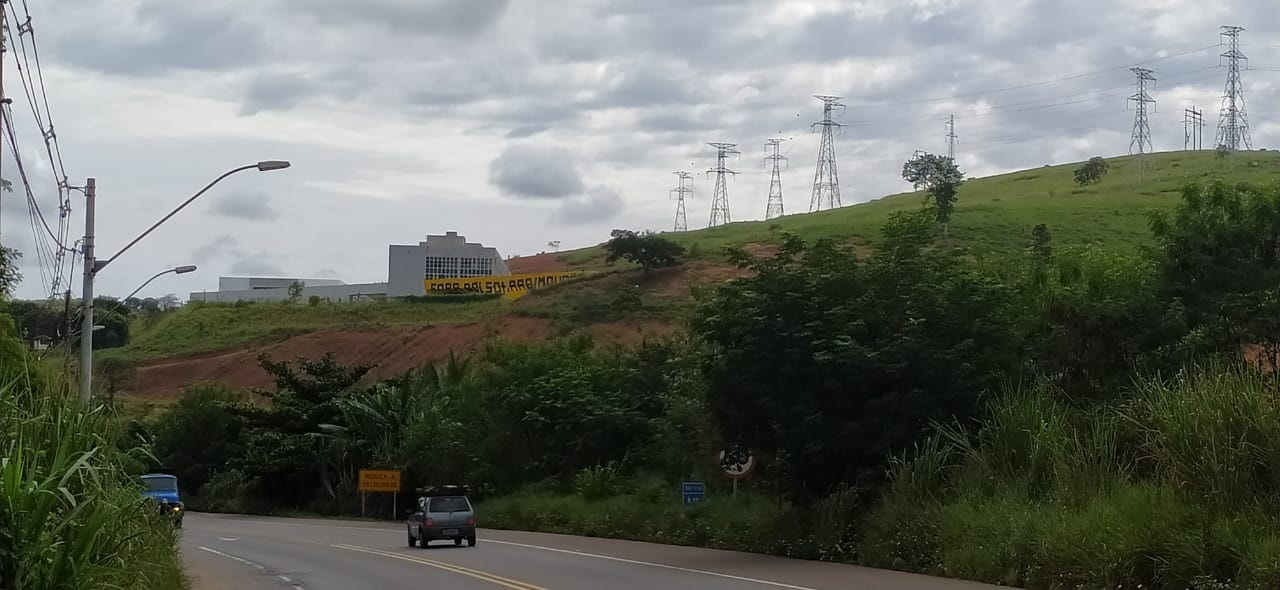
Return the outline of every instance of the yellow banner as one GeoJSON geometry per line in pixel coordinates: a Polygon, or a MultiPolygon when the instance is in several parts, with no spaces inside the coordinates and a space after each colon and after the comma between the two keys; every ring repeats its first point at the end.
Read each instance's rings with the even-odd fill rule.
{"type": "Polygon", "coordinates": [[[560,283],[579,274],[575,272],[552,272],[545,273],[440,279],[425,280],[424,284],[427,295],[464,292],[492,294],[497,293],[502,294],[504,298],[513,299],[523,296],[530,290],[560,283]]]}

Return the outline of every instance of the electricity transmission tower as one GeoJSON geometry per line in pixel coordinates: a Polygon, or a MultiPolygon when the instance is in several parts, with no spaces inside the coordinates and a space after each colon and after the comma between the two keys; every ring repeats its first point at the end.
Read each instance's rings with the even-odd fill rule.
{"type": "Polygon", "coordinates": [[[687,186],[687,181],[693,177],[690,173],[683,171],[676,171],[679,181],[678,186],[670,191],[674,195],[677,200],[677,207],[675,218],[674,231],[680,232],[687,231],[686,204],[686,195],[691,194],[693,189],[687,186]]]}
{"type": "Polygon", "coordinates": [[[1246,29],[1238,26],[1222,26],[1220,35],[1226,39],[1228,50],[1220,55],[1227,60],[1228,72],[1219,120],[1216,141],[1218,147],[1223,147],[1230,150],[1251,149],[1251,142],[1240,73],[1242,61],[1247,69],[1247,57],[1240,51],[1239,34],[1246,29]]]}
{"type": "Polygon", "coordinates": [[[1203,127],[1205,126],[1203,111],[1193,106],[1184,110],[1184,150],[1202,150],[1203,127]]]}
{"type": "Polygon", "coordinates": [[[784,215],[783,196],[780,172],[780,163],[789,160],[780,154],[780,148],[783,138],[772,138],[766,141],[766,149],[772,149],[772,153],[764,158],[766,162],[772,162],[772,172],[765,219],[772,219],[784,215]]]}
{"type": "Polygon", "coordinates": [[[833,121],[832,114],[836,108],[844,109],[846,105],[839,102],[839,96],[814,95],[823,102],[823,120],[812,124],[814,128],[821,127],[822,131],[809,212],[822,210],[824,202],[828,210],[842,206],[841,202],[834,144],[833,130],[844,126],[833,121]]]}
{"type": "Polygon", "coordinates": [[[1151,135],[1148,116],[1147,105],[1157,102],[1149,95],[1147,88],[1148,82],[1154,83],[1156,79],[1150,69],[1138,67],[1134,67],[1130,70],[1136,75],[1137,92],[1127,100],[1136,104],[1136,110],[1129,152],[1132,156],[1135,152],[1140,155],[1152,151],[1151,135]]]}
{"type": "Polygon", "coordinates": [[[734,148],[736,144],[714,142],[707,144],[717,149],[717,166],[707,171],[708,175],[715,172],[716,178],[712,201],[711,213],[708,228],[726,224],[731,222],[726,180],[725,174],[737,174],[737,172],[729,169],[724,165],[728,154],[737,154],[741,153],[734,148]]]}
{"type": "Polygon", "coordinates": [[[951,115],[947,124],[948,131],[946,135],[947,141],[947,148],[948,158],[954,162],[955,160],[955,150],[958,137],[955,132],[955,119],[954,115],[951,115]]]}

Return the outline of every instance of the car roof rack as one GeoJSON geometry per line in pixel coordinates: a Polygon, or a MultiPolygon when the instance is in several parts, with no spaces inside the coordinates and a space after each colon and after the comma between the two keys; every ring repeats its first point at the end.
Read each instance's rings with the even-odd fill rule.
{"type": "Polygon", "coordinates": [[[466,485],[442,485],[438,486],[428,486],[416,488],[416,491],[426,497],[451,496],[462,496],[470,494],[470,487],[466,485]]]}

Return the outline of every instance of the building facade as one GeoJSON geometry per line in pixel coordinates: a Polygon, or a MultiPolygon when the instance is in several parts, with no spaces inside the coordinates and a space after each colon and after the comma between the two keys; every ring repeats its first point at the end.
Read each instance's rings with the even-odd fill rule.
{"type": "Polygon", "coordinates": [[[511,274],[504,260],[495,248],[469,242],[454,231],[440,235],[430,235],[416,245],[389,245],[387,282],[376,283],[348,284],[338,280],[273,277],[220,277],[218,291],[191,292],[189,300],[215,302],[258,301],[286,301],[290,299],[289,289],[296,282],[303,284],[300,300],[306,301],[314,297],[327,301],[342,302],[426,295],[424,281],[428,279],[503,276],[511,274]]]}
{"type": "Polygon", "coordinates": [[[504,260],[496,249],[477,243],[471,243],[455,232],[447,232],[442,235],[428,235],[426,240],[416,245],[390,245],[389,250],[388,277],[388,296],[393,297],[425,295],[424,280],[446,278],[463,278],[485,276],[501,276],[511,274],[504,260]]]}

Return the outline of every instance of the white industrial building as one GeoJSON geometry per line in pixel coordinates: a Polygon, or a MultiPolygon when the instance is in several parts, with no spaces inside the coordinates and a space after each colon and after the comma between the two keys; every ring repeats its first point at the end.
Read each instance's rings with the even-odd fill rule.
{"type": "Polygon", "coordinates": [[[303,284],[300,300],[306,301],[314,297],[328,301],[341,302],[425,295],[424,279],[511,275],[506,263],[495,248],[469,242],[454,231],[440,235],[431,235],[416,245],[389,245],[387,282],[376,283],[348,284],[338,280],[279,277],[220,277],[218,291],[191,292],[190,301],[226,302],[247,301],[287,301],[290,297],[289,291],[294,282],[303,284]]]}

